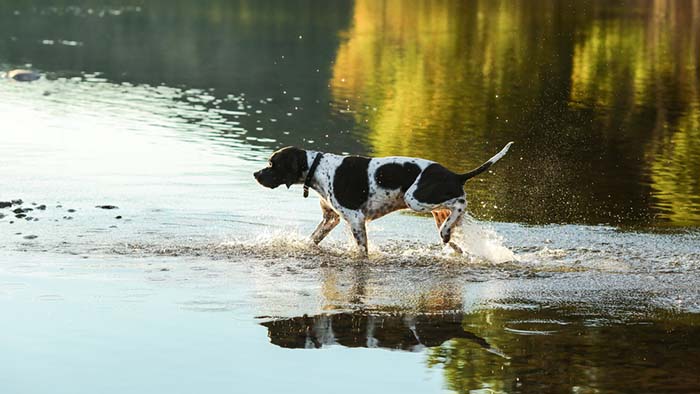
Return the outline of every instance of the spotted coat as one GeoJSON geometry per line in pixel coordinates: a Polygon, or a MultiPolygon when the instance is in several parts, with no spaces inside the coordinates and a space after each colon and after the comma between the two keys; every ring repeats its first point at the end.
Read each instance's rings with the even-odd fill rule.
{"type": "Polygon", "coordinates": [[[457,246],[450,242],[452,232],[465,213],[467,204],[463,186],[467,180],[487,170],[490,166],[503,157],[511,146],[511,141],[498,153],[479,167],[464,174],[457,174],[437,163],[429,160],[409,157],[393,157],[373,158],[358,156],[347,156],[303,150],[291,147],[283,148],[272,155],[269,166],[255,173],[255,177],[263,186],[274,188],[282,184],[302,184],[307,181],[310,188],[319,194],[323,218],[311,237],[313,242],[320,243],[343,218],[349,224],[362,256],[367,254],[366,223],[394,211],[407,208],[419,212],[432,212],[442,241],[458,250],[457,246]],[[309,175],[309,171],[318,155],[322,155],[315,170],[309,175]]]}

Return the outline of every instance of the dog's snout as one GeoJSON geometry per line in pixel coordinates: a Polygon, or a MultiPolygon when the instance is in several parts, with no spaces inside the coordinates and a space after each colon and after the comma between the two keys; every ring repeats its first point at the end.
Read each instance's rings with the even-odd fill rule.
{"type": "Polygon", "coordinates": [[[258,180],[260,175],[260,171],[257,171],[253,173],[254,178],[257,180],[258,180]]]}

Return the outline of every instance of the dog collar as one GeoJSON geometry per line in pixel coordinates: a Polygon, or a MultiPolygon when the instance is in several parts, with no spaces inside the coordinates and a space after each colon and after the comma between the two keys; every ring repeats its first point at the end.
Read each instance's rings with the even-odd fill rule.
{"type": "Polygon", "coordinates": [[[323,155],[322,153],[317,153],[317,154],[308,172],[304,182],[303,189],[303,194],[304,198],[308,197],[310,184],[311,180],[316,169],[323,155]]]}

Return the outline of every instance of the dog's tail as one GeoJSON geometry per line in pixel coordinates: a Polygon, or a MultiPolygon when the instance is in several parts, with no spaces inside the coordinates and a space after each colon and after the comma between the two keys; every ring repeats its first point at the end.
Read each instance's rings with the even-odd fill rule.
{"type": "Polygon", "coordinates": [[[470,171],[464,174],[459,175],[460,180],[464,183],[468,180],[482,173],[487,170],[495,163],[503,157],[508,151],[513,142],[509,142],[501,151],[492,157],[487,161],[477,168],[470,171]]]}

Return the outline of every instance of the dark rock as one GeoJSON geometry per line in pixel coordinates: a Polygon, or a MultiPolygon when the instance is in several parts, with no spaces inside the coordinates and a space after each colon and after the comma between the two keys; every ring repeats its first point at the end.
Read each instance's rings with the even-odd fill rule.
{"type": "Polygon", "coordinates": [[[0,201],[0,208],[4,208],[9,207],[12,205],[12,202],[0,201]]]}
{"type": "Polygon", "coordinates": [[[76,210],[74,209],[68,209],[67,212],[72,213],[76,212],[76,210]]]}
{"type": "Polygon", "coordinates": [[[122,217],[123,216],[119,215],[114,218],[116,219],[122,219],[122,217]]]}
{"type": "Polygon", "coordinates": [[[23,204],[23,200],[19,199],[16,199],[11,201],[13,205],[21,205],[23,204]]]}
{"type": "Polygon", "coordinates": [[[21,208],[17,208],[15,209],[11,212],[18,214],[22,213],[25,211],[21,208]]]}
{"type": "Polygon", "coordinates": [[[20,214],[16,214],[15,217],[18,218],[23,218],[27,216],[27,215],[23,213],[18,213],[20,214]]]}
{"type": "Polygon", "coordinates": [[[36,209],[41,210],[46,210],[46,205],[43,204],[38,206],[37,205],[36,209]]]}
{"type": "Polygon", "coordinates": [[[29,82],[37,80],[41,78],[40,74],[37,73],[30,70],[18,69],[14,69],[16,70],[11,70],[7,72],[6,76],[17,81],[22,82],[29,82]]]}
{"type": "Polygon", "coordinates": [[[62,208],[62,205],[56,205],[56,208],[62,208]]]}
{"type": "Polygon", "coordinates": [[[23,208],[24,212],[34,211],[33,210],[33,208],[23,208]]]}
{"type": "Polygon", "coordinates": [[[171,271],[167,268],[161,268],[160,271],[164,272],[169,271],[171,271]]]}
{"type": "Polygon", "coordinates": [[[29,216],[28,215],[25,219],[25,220],[30,221],[32,221],[33,217],[29,216]]]}
{"type": "Polygon", "coordinates": [[[9,221],[10,224],[13,224],[15,222],[13,221],[9,221]]]}
{"type": "Polygon", "coordinates": [[[0,214],[0,219],[4,218],[6,215],[1,213],[0,214]]]}
{"type": "Polygon", "coordinates": [[[95,208],[106,209],[110,210],[113,209],[118,209],[118,207],[113,205],[99,205],[95,208]]]}
{"type": "Polygon", "coordinates": [[[22,238],[27,239],[35,239],[39,237],[36,235],[27,235],[22,238]]]}
{"type": "Polygon", "coordinates": [[[64,216],[63,219],[67,220],[71,220],[74,218],[70,216],[64,216]]]}

